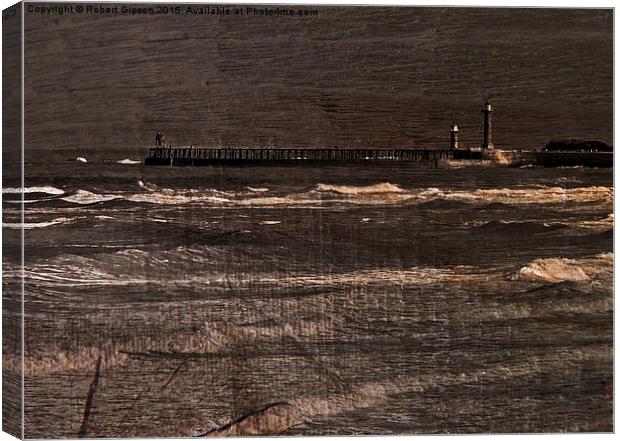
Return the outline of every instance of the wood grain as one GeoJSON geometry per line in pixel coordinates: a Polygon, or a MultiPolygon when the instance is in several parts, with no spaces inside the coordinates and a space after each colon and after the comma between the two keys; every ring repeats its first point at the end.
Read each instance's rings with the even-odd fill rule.
{"type": "Polygon", "coordinates": [[[463,146],[481,144],[481,104],[488,96],[495,108],[495,145],[540,146],[552,138],[580,137],[612,142],[612,10],[449,8],[320,7],[318,17],[127,16],[65,15],[53,18],[29,13],[26,18],[26,136],[28,149],[74,149],[84,152],[114,148],[141,149],[150,144],[156,130],[163,130],[174,144],[252,147],[430,147],[448,143],[450,122],[458,122],[463,146]]]}

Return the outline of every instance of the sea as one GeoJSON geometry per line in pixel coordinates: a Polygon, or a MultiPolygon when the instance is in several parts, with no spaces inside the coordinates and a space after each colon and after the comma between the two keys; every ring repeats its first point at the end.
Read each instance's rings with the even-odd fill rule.
{"type": "MultiPolygon", "coordinates": [[[[250,435],[361,435],[570,432],[608,432],[613,430],[613,174],[611,169],[577,168],[497,168],[445,162],[436,167],[387,161],[370,165],[145,167],[140,156],[67,157],[47,154],[26,160],[23,226],[21,219],[21,183],[17,173],[5,175],[3,186],[3,282],[5,323],[20,323],[22,275],[25,341],[23,356],[26,436],[37,438],[172,437],[250,435]],[[20,228],[24,226],[24,267],[20,263],[20,228]]],[[[21,367],[21,357],[5,350],[4,366],[21,367]]]]}

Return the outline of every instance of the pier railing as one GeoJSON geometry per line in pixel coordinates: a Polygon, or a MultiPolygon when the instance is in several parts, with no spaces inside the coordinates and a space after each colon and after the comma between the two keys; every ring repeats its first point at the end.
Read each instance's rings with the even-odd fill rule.
{"type": "Polygon", "coordinates": [[[281,149],[259,148],[197,148],[187,147],[165,148],[149,148],[149,154],[145,161],[146,164],[195,165],[208,164],[222,162],[252,162],[275,161],[375,161],[381,160],[386,161],[436,161],[450,158],[452,153],[448,150],[416,149],[281,149]]]}
{"type": "Polygon", "coordinates": [[[320,164],[337,162],[342,164],[355,163],[368,163],[383,164],[387,162],[407,162],[437,166],[441,160],[456,160],[477,161],[481,164],[511,166],[515,167],[529,165],[548,167],[571,166],[600,167],[613,167],[613,152],[554,152],[519,150],[492,150],[486,151],[479,149],[368,149],[357,148],[311,149],[238,148],[153,147],[149,149],[149,153],[145,160],[145,165],[169,165],[178,166],[193,165],[197,166],[225,164],[236,165],[285,164],[289,163],[302,164],[320,164]]]}

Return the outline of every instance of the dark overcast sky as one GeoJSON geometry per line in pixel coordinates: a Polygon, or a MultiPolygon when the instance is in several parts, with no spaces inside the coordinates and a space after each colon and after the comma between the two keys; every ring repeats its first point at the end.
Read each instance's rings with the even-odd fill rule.
{"type": "Polygon", "coordinates": [[[351,146],[390,147],[436,147],[446,144],[451,121],[461,125],[463,145],[479,145],[482,101],[488,96],[495,108],[495,144],[538,147],[552,138],[580,137],[612,142],[613,23],[611,10],[585,10],[345,7],[335,8],[316,7],[319,17],[195,16],[184,14],[164,16],[82,15],[43,16],[26,12],[25,50],[26,88],[26,149],[73,149],[83,151],[122,148],[135,151],[150,144],[156,130],[163,130],[172,143],[214,146],[338,147],[351,146]]]}

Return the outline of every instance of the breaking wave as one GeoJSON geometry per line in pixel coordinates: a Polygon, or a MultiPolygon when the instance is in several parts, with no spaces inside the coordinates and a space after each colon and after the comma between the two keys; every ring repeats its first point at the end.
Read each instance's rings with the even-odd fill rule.
{"type": "Polygon", "coordinates": [[[139,160],[134,160],[130,159],[126,158],[128,159],[125,159],[117,161],[118,164],[133,165],[141,164],[143,162],[139,160]]]}
{"type": "Polygon", "coordinates": [[[65,193],[65,191],[52,186],[38,186],[36,187],[27,187],[22,190],[22,188],[3,188],[2,191],[3,194],[9,194],[30,193],[44,193],[52,195],[61,195],[65,193]]]}
{"type": "Polygon", "coordinates": [[[590,258],[578,259],[554,258],[536,259],[520,269],[516,275],[519,279],[557,283],[565,281],[582,282],[598,279],[605,275],[610,275],[613,271],[613,253],[603,253],[590,258]]]}
{"type": "Polygon", "coordinates": [[[260,193],[267,192],[270,190],[267,188],[255,188],[248,186],[247,189],[253,192],[260,193]]]}
{"type": "Polygon", "coordinates": [[[246,191],[237,192],[212,189],[177,189],[163,188],[147,182],[139,181],[138,185],[142,191],[137,193],[122,193],[100,194],[85,190],[80,190],[61,199],[67,202],[79,204],[91,204],[118,199],[138,203],[145,203],[166,205],[189,204],[208,204],[220,206],[259,206],[270,207],[319,206],[329,204],[383,205],[408,204],[419,204],[440,200],[470,204],[486,205],[495,203],[514,204],[601,203],[613,204],[613,188],[597,186],[566,189],[558,187],[529,188],[507,189],[477,189],[472,191],[443,189],[432,187],[417,189],[404,189],[394,184],[384,183],[367,186],[346,186],[319,184],[310,190],[282,195],[261,196],[267,189],[257,189],[248,187],[246,191]]]}
{"type": "MultiPolygon", "coordinates": [[[[507,279],[556,283],[566,281],[582,282],[610,278],[613,271],[613,253],[606,253],[580,259],[554,258],[539,258],[520,268],[510,270],[504,267],[482,269],[470,266],[457,266],[448,268],[427,266],[386,269],[373,269],[331,273],[306,272],[301,269],[283,274],[262,266],[260,257],[254,262],[246,262],[254,269],[248,272],[242,271],[231,274],[225,265],[228,251],[225,247],[212,246],[194,247],[181,246],[173,249],[148,252],[136,248],[91,257],[72,255],[59,256],[53,260],[26,268],[27,275],[41,283],[66,286],[81,285],[125,285],[149,283],[165,285],[218,286],[279,285],[291,287],[305,287],[399,285],[435,285],[486,284],[492,280],[499,282],[507,279]],[[187,269],[183,277],[179,277],[179,269],[187,269]],[[191,271],[198,266],[209,271],[191,271]]],[[[55,223],[71,221],[73,219],[55,219],[55,223]]]]}
{"type": "Polygon", "coordinates": [[[75,220],[78,218],[68,218],[62,217],[58,218],[45,222],[23,223],[3,223],[2,226],[3,228],[16,229],[32,229],[43,228],[55,225],[67,223],[75,220]]]}
{"type": "MultiPolygon", "coordinates": [[[[524,189],[510,189],[506,188],[496,189],[477,189],[472,192],[460,191],[444,193],[443,197],[446,199],[475,203],[529,204],[550,203],[585,202],[608,202],[613,201],[613,188],[598,186],[582,187],[568,189],[557,187],[548,187],[524,189]]],[[[441,191],[437,189],[430,189],[436,192],[441,191]]]]}
{"type": "Polygon", "coordinates": [[[388,183],[381,183],[376,185],[364,186],[344,186],[338,185],[318,184],[315,191],[328,191],[350,195],[367,194],[390,193],[401,193],[405,191],[400,187],[396,185],[388,183]]]}
{"type": "Polygon", "coordinates": [[[75,194],[62,198],[61,199],[67,202],[83,205],[91,204],[108,201],[116,199],[119,199],[123,196],[117,195],[109,195],[92,193],[92,192],[84,190],[78,190],[75,194]]]}

